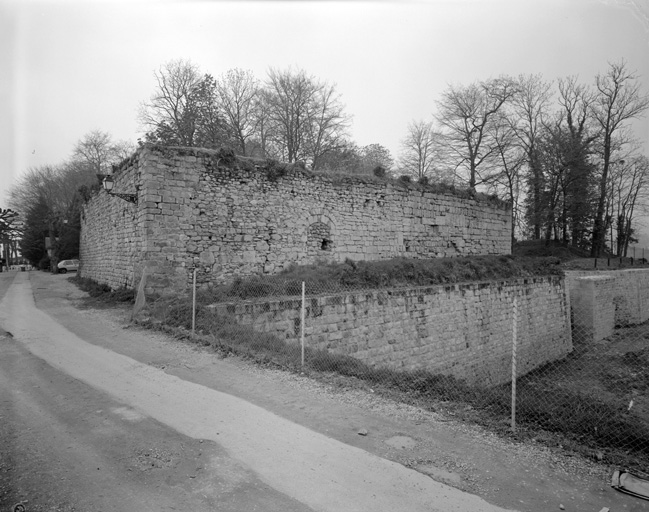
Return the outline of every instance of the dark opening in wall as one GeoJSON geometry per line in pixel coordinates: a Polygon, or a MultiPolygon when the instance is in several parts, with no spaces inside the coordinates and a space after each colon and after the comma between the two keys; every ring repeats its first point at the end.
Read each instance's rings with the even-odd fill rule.
{"type": "Polygon", "coordinates": [[[322,251],[333,252],[334,248],[333,239],[330,228],[328,225],[321,222],[315,222],[308,227],[307,236],[307,254],[312,258],[322,258],[323,256],[322,251]]]}

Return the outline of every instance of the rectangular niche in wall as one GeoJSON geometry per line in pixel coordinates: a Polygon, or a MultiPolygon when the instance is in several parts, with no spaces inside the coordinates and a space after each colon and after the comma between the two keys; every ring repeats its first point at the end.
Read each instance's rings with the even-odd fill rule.
{"type": "Polygon", "coordinates": [[[307,255],[310,257],[317,257],[322,256],[322,252],[331,252],[333,249],[333,241],[331,235],[331,229],[327,224],[320,222],[315,222],[308,227],[307,234],[307,255]]]}

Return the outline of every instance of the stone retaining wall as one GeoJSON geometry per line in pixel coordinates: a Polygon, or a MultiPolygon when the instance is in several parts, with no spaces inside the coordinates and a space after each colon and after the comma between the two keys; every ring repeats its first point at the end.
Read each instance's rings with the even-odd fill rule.
{"type": "MultiPolygon", "coordinates": [[[[513,301],[517,300],[517,374],[522,375],[548,362],[562,358],[572,351],[571,331],[563,278],[554,276],[514,280],[361,292],[357,291],[308,298],[306,302],[305,336],[306,346],[355,357],[373,366],[405,370],[427,369],[435,373],[452,375],[467,382],[493,385],[509,381],[511,377],[513,330],[513,301]]],[[[212,305],[216,314],[233,316],[241,324],[253,326],[256,331],[272,333],[283,339],[298,343],[300,335],[301,299],[292,298],[232,304],[212,305]]]]}

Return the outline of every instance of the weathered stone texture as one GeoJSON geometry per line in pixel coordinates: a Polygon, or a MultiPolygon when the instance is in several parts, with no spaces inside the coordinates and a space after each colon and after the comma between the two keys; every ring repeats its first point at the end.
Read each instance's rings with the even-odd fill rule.
{"type": "MultiPolygon", "coordinates": [[[[125,287],[130,288],[134,287],[134,270],[140,263],[143,255],[142,246],[143,239],[141,226],[143,213],[138,206],[111,196],[102,190],[84,208],[81,216],[80,275],[91,278],[114,289],[125,287]]],[[[131,162],[116,178],[114,192],[134,193],[138,182],[137,162],[131,162]]]]}
{"type": "Polygon", "coordinates": [[[510,253],[511,209],[500,204],[448,195],[437,195],[419,187],[380,180],[323,176],[292,169],[281,175],[272,175],[265,169],[249,164],[246,169],[222,165],[215,151],[147,147],[141,149],[116,174],[115,190],[138,187],[138,206],[131,206],[102,192],[87,204],[82,232],[83,274],[107,284],[131,282],[139,275],[138,263],[146,263],[151,279],[147,289],[160,291],[169,286],[182,290],[189,284],[191,269],[197,267],[200,284],[226,282],[237,276],[278,272],[292,264],[305,264],[323,261],[376,260],[403,256],[419,258],[510,253]],[[107,267],[117,256],[119,240],[136,237],[133,247],[127,246],[133,265],[111,269],[107,267]],[[117,219],[125,209],[130,212],[133,226],[128,227],[117,219]],[[96,258],[99,250],[107,261],[102,263],[96,258]],[[115,247],[102,244],[108,239],[115,247]]]}
{"type": "MultiPolygon", "coordinates": [[[[514,311],[514,297],[517,302],[517,374],[522,375],[548,362],[562,358],[573,350],[564,281],[560,276],[514,280],[363,292],[354,292],[310,298],[306,300],[305,344],[309,347],[352,356],[374,366],[405,370],[425,369],[436,373],[452,375],[468,382],[490,385],[503,383],[511,379],[514,311]]],[[[274,334],[283,339],[300,342],[301,299],[283,299],[233,304],[219,304],[212,306],[216,314],[233,316],[242,324],[254,326],[255,330],[274,334]]]]}

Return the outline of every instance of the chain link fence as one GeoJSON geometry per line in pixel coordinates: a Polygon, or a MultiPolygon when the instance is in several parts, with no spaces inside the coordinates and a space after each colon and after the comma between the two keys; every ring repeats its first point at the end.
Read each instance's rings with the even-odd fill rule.
{"type": "Polygon", "coordinates": [[[314,281],[251,278],[221,287],[199,290],[185,300],[158,299],[148,305],[148,321],[228,353],[233,353],[332,382],[352,382],[419,405],[545,442],[576,450],[599,461],[646,471],[649,457],[649,270],[628,270],[629,278],[619,279],[614,272],[575,271],[562,277],[411,287],[383,287],[379,281],[366,288],[314,281]]]}

